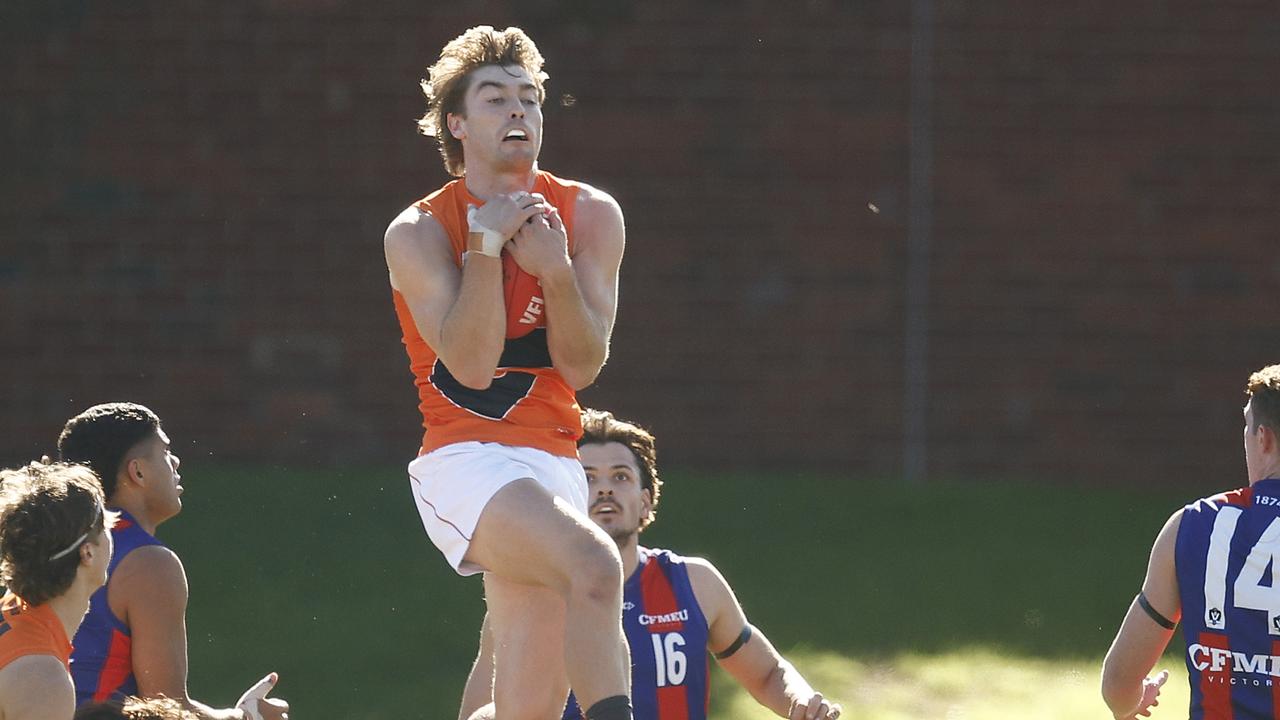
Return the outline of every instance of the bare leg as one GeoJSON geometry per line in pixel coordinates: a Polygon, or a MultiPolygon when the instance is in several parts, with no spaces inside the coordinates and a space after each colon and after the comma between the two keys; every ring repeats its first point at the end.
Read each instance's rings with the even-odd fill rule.
{"type": "Polygon", "coordinates": [[[495,670],[493,687],[494,717],[498,720],[559,720],[570,688],[564,665],[563,635],[565,623],[565,604],[559,594],[547,588],[505,581],[491,574],[486,574],[485,585],[490,622],[493,633],[495,670]]]}
{"type": "MultiPolygon", "coordinates": [[[[615,544],[592,522],[529,478],[508,484],[491,499],[481,515],[465,559],[487,569],[486,590],[495,642],[495,698],[500,720],[526,716],[510,714],[503,701],[504,688],[525,693],[525,688],[548,684],[550,669],[566,675],[584,708],[604,698],[630,694],[630,659],[621,625],[622,566],[615,544]],[[563,665],[548,666],[550,657],[563,657],[563,665]],[[573,619],[571,629],[563,622],[566,614],[573,619]],[[534,685],[526,685],[526,677],[533,679],[534,685]]],[[[559,697],[554,716],[559,717],[565,694],[554,688],[559,697]]],[[[539,703],[553,702],[543,696],[539,703]]]]}
{"type": "Polygon", "coordinates": [[[486,614],[481,629],[479,646],[476,659],[466,681],[460,706],[458,720],[493,720],[493,683],[494,679],[493,636],[488,615],[486,614]]]}

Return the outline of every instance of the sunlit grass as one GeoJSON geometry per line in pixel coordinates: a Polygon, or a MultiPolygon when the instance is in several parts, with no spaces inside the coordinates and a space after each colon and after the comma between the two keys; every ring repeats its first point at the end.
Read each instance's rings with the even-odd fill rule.
{"type": "MultiPolygon", "coordinates": [[[[1110,715],[1099,696],[1098,683],[1100,660],[1057,660],[1011,657],[982,648],[931,655],[904,654],[891,658],[871,660],[852,659],[828,652],[790,652],[789,657],[815,687],[844,706],[844,718],[867,720],[1063,720],[1110,719],[1110,715]]],[[[723,673],[717,671],[711,702],[711,720],[765,720],[776,716],[760,706],[723,673]]],[[[1186,718],[1189,697],[1185,671],[1177,656],[1167,656],[1158,669],[1169,669],[1171,676],[1152,715],[1153,720],[1186,718]]]]}
{"type": "MultiPolygon", "coordinates": [[[[1164,486],[1136,488],[942,482],[920,487],[894,482],[792,474],[722,475],[681,472],[667,469],[660,520],[644,534],[644,543],[710,559],[728,579],[753,624],[781,648],[807,648],[790,656],[819,687],[847,705],[846,720],[990,718],[1109,720],[1097,692],[1098,663],[1142,580],[1152,539],[1172,509],[1197,492],[1164,486]]],[[[192,694],[224,706],[268,670],[280,671],[279,694],[290,701],[298,718],[357,720],[454,717],[485,608],[478,578],[461,579],[448,567],[422,530],[402,469],[208,468],[184,450],[184,512],[159,533],[183,557],[192,590],[188,618],[192,694]]],[[[722,681],[711,696],[716,720],[766,718],[770,715],[722,681]]],[[[1157,720],[1186,717],[1185,678],[1172,679],[1157,720]]]]}

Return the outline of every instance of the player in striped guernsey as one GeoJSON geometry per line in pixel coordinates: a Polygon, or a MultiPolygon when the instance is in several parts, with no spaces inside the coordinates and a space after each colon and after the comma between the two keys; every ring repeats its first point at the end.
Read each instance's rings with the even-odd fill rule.
{"type": "MultiPolygon", "coordinates": [[[[67,421],[57,443],[61,459],[85,464],[100,477],[109,508],[119,511],[119,520],[111,531],[116,551],[110,563],[107,584],[92,595],[89,612],[75,637],[71,668],[75,684],[77,705],[123,698],[127,695],[173,698],[202,720],[243,720],[254,717],[242,707],[214,708],[191,698],[187,686],[187,642],[185,620],[188,592],[185,570],[178,556],[154,536],[159,525],[178,515],[182,508],[179,461],[158,418],[148,407],[122,402],[94,406],[67,421]]],[[[289,705],[280,699],[254,700],[257,710],[265,720],[284,720],[289,705]]]]}
{"type": "Polygon", "coordinates": [[[1280,382],[1280,365],[1271,365],[1253,374],[1248,380],[1243,433],[1248,487],[1202,498],[1173,513],[1155,540],[1142,589],[1131,605],[1104,662],[1101,693],[1116,719],[1148,716],[1169,673],[1147,677],[1168,644],[1178,621],[1182,621],[1191,694],[1190,720],[1245,720],[1280,717],[1280,382]]]}
{"type": "MultiPolygon", "coordinates": [[[[761,704],[791,720],[835,720],[842,708],[816,692],[760,631],[751,626],[727,581],[708,560],[639,545],[639,535],[654,519],[662,484],[657,471],[654,437],[638,425],[616,419],[608,412],[585,410],[579,450],[591,492],[590,517],[618,544],[627,577],[624,588],[623,624],[631,650],[633,707],[636,720],[706,720],[709,704],[708,653],[761,704]]],[[[485,720],[492,717],[491,706],[481,707],[491,693],[485,679],[492,676],[491,639],[486,629],[482,631],[481,648],[464,696],[459,719],[485,720]]],[[[577,720],[583,716],[571,695],[563,719],[577,720]]]]}

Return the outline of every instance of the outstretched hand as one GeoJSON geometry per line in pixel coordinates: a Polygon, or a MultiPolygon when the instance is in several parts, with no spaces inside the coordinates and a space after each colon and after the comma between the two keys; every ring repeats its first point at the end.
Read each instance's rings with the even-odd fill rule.
{"type": "Polygon", "coordinates": [[[788,720],[836,720],[843,710],[839,704],[826,700],[821,693],[816,691],[808,698],[797,698],[793,701],[788,714],[788,720]]]}
{"type": "Polygon", "coordinates": [[[1159,706],[1158,697],[1162,687],[1168,679],[1169,674],[1166,669],[1153,677],[1143,679],[1142,696],[1137,707],[1131,714],[1117,720],[1133,720],[1139,717],[1150,717],[1152,707],[1159,706]]]}
{"type": "Polygon", "coordinates": [[[243,712],[246,720],[288,720],[289,705],[285,700],[267,697],[278,681],[278,674],[272,671],[248,689],[236,703],[236,708],[243,712]]]}

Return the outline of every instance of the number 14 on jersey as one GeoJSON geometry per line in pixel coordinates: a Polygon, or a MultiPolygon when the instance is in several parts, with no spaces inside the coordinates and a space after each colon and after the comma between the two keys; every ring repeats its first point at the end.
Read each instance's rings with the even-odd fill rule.
{"type": "MultiPolygon", "coordinates": [[[[1272,521],[1251,549],[1233,585],[1234,605],[1238,608],[1265,611],[1270,634],[1280,636],[1280,517],[1272,521]],[[1263,584],[1263,577],[1269,567],[1270,572],[1269,584],[1263,584]]],[[[1204,588],[1205,606],[1205,626],[1210,629],[1226,630],[1226,589],[1230,548],[1242,510],[1236,507],[1227,506],[1220,509],[1214,522],[1207,557],[1204,588]]]]}

